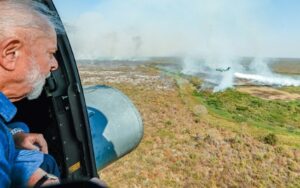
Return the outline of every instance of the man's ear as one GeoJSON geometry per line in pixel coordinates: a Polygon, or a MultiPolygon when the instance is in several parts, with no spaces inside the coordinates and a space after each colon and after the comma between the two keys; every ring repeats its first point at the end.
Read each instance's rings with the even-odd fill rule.
{"type": "Polygon", "coordinates": [[[20,48],[22,47],[22,42],[20,39],[13,37],[11,38],[5,39],[0,45],[0,56],[0,66],[1,66],[5,69],[10,71],[15,69],[16,64],[17,60],[19,57],[20,48]]]}

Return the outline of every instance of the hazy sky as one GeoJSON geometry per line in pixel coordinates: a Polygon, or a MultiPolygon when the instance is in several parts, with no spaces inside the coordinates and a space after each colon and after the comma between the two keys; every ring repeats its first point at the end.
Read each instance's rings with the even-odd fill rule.
{"type": "Polygon", "coordinates": [[[84,0],[54,0],[63,20],[67,25],[68,34],[77,58],[97,58],[108,57],[123,58],[153,56],[230,56],[283,57],[300,57],[300,0],[294,0],[84,0]]]}

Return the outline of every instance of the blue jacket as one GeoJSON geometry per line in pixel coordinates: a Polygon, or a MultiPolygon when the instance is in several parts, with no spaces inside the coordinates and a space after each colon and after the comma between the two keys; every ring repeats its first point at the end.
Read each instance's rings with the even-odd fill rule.
{"type": "MultiPolygon", "coordinates": [[[[32,150],[19,150],[15,149],[13,138],[8,127],[9,123],[15,115],[17,110],[15,106],[10,102],[4,94],[0,92],[0,187],[6,188],[11,187],[26,187],[28,181],[30,177],[37,169],[41,164],[43,160],[43,155],[41,152],[32,150]]],[[[24,124],[20,123],[21,127],[24,124]]],[[[17,126],[15,122],[14,126],[17,126]]]]}

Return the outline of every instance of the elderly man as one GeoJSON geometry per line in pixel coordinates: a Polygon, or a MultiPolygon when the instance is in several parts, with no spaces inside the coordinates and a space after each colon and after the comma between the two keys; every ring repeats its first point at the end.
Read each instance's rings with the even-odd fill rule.
{"type": "MultiPolygon", "coordinates": [[[[57,49],[57,42],[55,29],[55,25],[44,15],[37,10],[38,6],[30,1],[18,0],[0,0],[0,97],[0,187],[5,187],[16,186],[21,187],[34,186],[37,182],[40,184],[52,182],[51,178],[49,179],[46,172],[39,167],[43,161],[42,153],[33,149],[39,149],[47,154],[47,144],[41,134],[28,134],[17,132],[19,134],[14,134],[14,138],[7,126],[16,113],[16,109],[12,103],[26,97],[29,99],[35,99],[40,95],[46,79],[53,70],[57,69],[58,65],[54,55],[57,49]],[[17,151],[14,147],[26,149],[17,151]],[[30,160],[25,159],[30,156],[30,160]]],[[[54,178],[53,182],[59,181],[54,178]]]]}

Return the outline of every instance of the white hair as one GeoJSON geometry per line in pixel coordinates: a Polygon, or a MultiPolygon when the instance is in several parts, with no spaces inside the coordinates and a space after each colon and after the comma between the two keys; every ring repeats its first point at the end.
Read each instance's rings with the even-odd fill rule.
{"type": "Polygon", "coordinates": [[[59,34],[65,31],[62,26],[57,14],[55,12],[51,11],[44,5],[36,1],[28,0],[0,0],[0,40],[2,34],[2,37],[13,35],[15,31],[16,33],[16,28],[28,28],[37,29],[41,31],[45,32],[50,29],[54,29],[59,34]]]}

